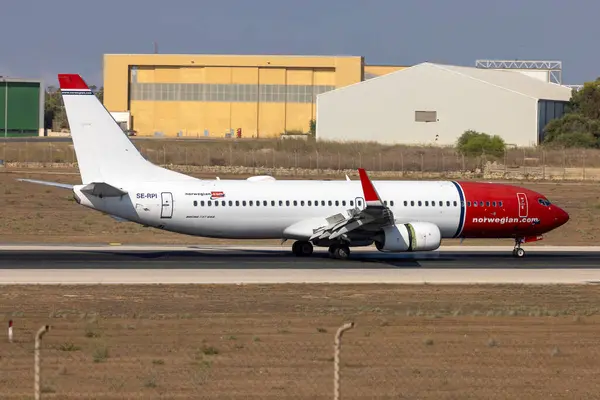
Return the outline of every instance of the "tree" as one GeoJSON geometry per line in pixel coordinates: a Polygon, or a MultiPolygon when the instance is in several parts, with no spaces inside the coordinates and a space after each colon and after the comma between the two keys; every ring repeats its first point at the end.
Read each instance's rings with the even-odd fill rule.
{"type": "Polygon", "coordinates": [[[573,113],[581,115],[592,120],[600,120],[600,78],[598,78],[594,81],[585,83],[582,89],[578,90],[579,91],[574,90],[568,107],[569,113],[573,113]]]}
{"type": "Polygon", "coordinates": [[[577,148],[596,148],[600,147],[600,77],[592,82],[586,82],[583,88],[578,91],[574,90],[565,113],[561,118],[550,121],[544,128],[545,137],[543,143],[552,146],[557,146],[577,148]]]}
{"type": "Polygon", "coordinates": [[[491,155],[495,157],[502,157],[505,150],[505,142],[500,136],[496,135],[491,136],[485,133],[478,132],[473,130],[467,130],[457,139],[457,147],[460,153],[468,156],[491,155]]]}
{"type": "Polygon", "coordinates": [[[309,122],[309,134],[314,137],[315,135],[316,137],[316,119],[311,119],[309,122]]]}
{"type": "Polygon", "coordinates": [[[545,128],[545,143],[554,146],[568,147],[591,148],[595,148],[600,147],[600,120],[595,120],[578,113],[569,113],[560,118],[550,121],[545,128]]]}

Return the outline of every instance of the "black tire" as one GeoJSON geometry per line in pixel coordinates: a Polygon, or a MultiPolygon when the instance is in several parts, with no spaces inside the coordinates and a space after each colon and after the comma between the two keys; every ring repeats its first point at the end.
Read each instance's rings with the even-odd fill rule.
{"type": "Polygon", "coordinates": [[[341,245],[336,248],[335,253],[335,258],[342,260],[344,260],[348,259],[350,254],[350,250],[348,246],[345,245],[341,245]]]}

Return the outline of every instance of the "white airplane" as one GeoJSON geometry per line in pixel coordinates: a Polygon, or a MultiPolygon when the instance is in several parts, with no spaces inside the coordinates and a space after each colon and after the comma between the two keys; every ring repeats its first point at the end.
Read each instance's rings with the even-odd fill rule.
{"type": "Polygon", "coordinates": [[[371,181],[363,169],[359,169],[360,181],[277,180],[268,176],[257,176],[242,180],[213,180],[199,179],[154,165],[143,157],[78,74],[59,74],[58,77],[83,184],[73,185],[26,179],[19,180],[71,189],[79,204],[124,220],[163,230],[204,237],[240,239],[270,239],[295,240],[291,251],[298,256],[310,256],[314,246],[328,247],[331,256],[340,259],[348,259],[351,247],[375,245],[382,252],[436,251],[444,238],[511,238],[515,240],[514,256],[522,257],[525,253],[520,244],[541,239],[541,235],[566,223],[570,217],[564,210],[553,204],[543,195],[527,189],[505,184],[447,181],[371,181]]]}

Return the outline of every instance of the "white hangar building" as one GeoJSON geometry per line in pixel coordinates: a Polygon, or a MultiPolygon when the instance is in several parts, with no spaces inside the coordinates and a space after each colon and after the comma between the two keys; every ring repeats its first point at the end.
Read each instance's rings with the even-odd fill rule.
{"type": "Polygon", "coordinates": [[[546,82],[516,71],[487,69],[426,63],[422,63],[405,69],[321,94],[317,98],[317,138],[321,140],[344,141],[374,141],[385,144],[442,145],[454,145],[465,130],[473,130],[502,137],[508,145],[525,146],[535,146],[543,140],[543,127],[552,119],[562,117],[565,105],[571,99],[571,89],[555,83],[546,82]]]}

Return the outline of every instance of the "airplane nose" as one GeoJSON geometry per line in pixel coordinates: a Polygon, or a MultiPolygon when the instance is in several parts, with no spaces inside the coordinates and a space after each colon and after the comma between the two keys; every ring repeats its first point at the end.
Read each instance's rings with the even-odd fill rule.
{"type": "Polygon", "coordinates": [[[555,222],[557,227],[564,225],[569,219],[569,215],[567,212],[560,208],[555,206],[555,222]]]}

